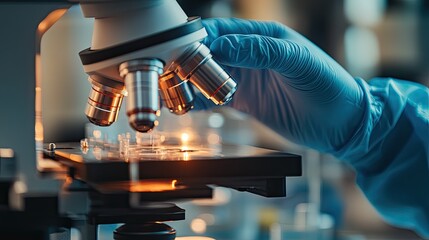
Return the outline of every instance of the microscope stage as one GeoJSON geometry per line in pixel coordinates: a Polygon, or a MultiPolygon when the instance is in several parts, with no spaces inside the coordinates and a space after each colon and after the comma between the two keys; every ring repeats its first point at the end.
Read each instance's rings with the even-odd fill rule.
{"type": "Polygon", "coordinates": [[[129,153],[124,155],[117,149],[104,146],[103,150],[95,146],[88,149],[82,150],[78,143],[74,144],[57,144],[54,159],[72,169],[73,177],[84,181],[102,191],[116,191],[126,189],[130,192],[139,191],[139,187],[131,184],[132,180],[143,183],[147,186],[155,186],[155,189],[142,188],[140,192],[156,192],[160,188],[168,188],[173,184],[176,191],[188,191],[195,188],[204,189],[203,186],[212,184],[234,188],[243,191],[251,192],[265,196],[285,196],[285,177],[296,176],[301,176],[301,157],[292,154],[266,149],[243,145],[218,145],[214,148],[204,147],[188,147],[184,149],[174,145],[154,148],[142,146],[129,148],[129,153]],[[194,187],[184,187],[190,185],[194,187]]]}

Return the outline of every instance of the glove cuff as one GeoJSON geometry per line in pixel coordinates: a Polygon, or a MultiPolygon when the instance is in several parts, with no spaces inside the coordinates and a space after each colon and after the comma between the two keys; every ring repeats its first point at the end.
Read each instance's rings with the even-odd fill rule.
{"type": "MultiPolygon", "coordinates": [[[[362,79],[356,79],[357,83],[362,89],[364,94],[365,112],[361,124],[353,136],[344,146],[333,154],[338,158],[344,160],[352,165],[357,171],[376,171],[385,166],[387,159],[383,158],[383,151],[389,151],[389,149],[384,149],[383,144],[390,137],[389,135],[398,123],[399,119],[403,112],[405,107],[406,97],[398,89],[397,85],[394,80],[390,79],[377,80],[374,84],[369,85],[362,79]]],[[[404,139],[398,139],[398,143],[404,139]]]]}
{"type": "Polygon", "coordinates": [[[356,78],[356,81],[362,90],[363,94],[363,100],[362,102],[366,105],[362,107],[365,109],[363,119],[362,117],[361,123],[351,138],[339,149],[332,153],[336,157],[349,163],[353,165],[365,156],[371,148],[371,144],[370,137],[375,124],[377,123],[381,116],[382,112],[383,104],[373,97],[370,91],[370,86],[366,82],[366,81],[360,78],[356,78]]]}

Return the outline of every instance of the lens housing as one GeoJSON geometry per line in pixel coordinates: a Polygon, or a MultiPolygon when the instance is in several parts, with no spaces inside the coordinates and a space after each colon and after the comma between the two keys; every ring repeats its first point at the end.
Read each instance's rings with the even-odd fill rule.
{"type": "Polygon", "coordinates": [[[180,115],[184,114],[193,108],[193,101],[195,96],[193,88],[187,81],[183,81],[173,72],[168,72],[160,77],[159,82],[159,87],[161,95],[161,98],[165,105],[171,112],[175,114],[180,115]]]}
{"type": "Polygon", "coordinates": [[[153,129],[157,124],[157,117],[159,114],[159,105],[158,82],[159,76],[163,71],[163,63],[157,59],[136,59],[138,60],[133,60],[122,63],[119,67],[120,76],[124,78],[125,86],[128,93],[126,108],[128,119],[131,127],[140,132],[147,132],[153,129]]]}
{"type": "Polygon", "coordinates": [[[230,101],[237,88],[237,85],[231,77],[213,58],[208,48],[203,44],[198,42],[189,47],[187,51],[178,59],[177,75],[183,80],[187,79],[201,91],[205,97],[211,100],[218,105],[222,105],[230,101]]]}
{"type": "Polygon", "coordinates": [[[96,125],[101,126],[110,126],[117,119],[120,108],[123,98],[122,89],[118,89],[106,86],[97,82],[92,79],[93,77],[90,80],[92,87],[90,91],[86,108],[85,113],[90,122],[96,125]]]}

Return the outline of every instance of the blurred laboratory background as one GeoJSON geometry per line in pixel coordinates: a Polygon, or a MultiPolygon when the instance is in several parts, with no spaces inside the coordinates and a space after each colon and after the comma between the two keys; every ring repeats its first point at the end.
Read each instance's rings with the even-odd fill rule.
{"type": "MultiPolygon", "coordinates": [[[[332,157],[295,145],[248,116],[228,108],[217,108],[212,111],[194,112],[178,117],[163,110],[158,131],[172,132],[187,129],[197,135],[204,133],[208,140],[226,143],[245,144],[297,153],[303,156],[304,166],[303,177],[287,180],[287,198],[269,199],[224,188],[216,188],[214,199],[179,202],[179,206],[187,210],[186,220],[169,224],[176,228],[179,236],[204,236],[219,240],[240,239],[246,240],[313,239],[360,239],[364,240],[403,239],[421,239],[413,232],[388,225],[379,216],[355,185],[353,171],[347,166],[332,157]]],[[[374,77],[390,77],[414,81],[429,86],[429,1],[425,0],[248,0],[177,0],[188,16],[215,17],[236,17],[250,19],[277,21],[293,28],[314,42],[340,63],[354,76],[369,80],[374,77]]],[[[91,20],[83,18],[79,6],[74,6],[42,38],[41,54],[42,58],[42,75],[44,142],[78,141],[90,135],[96,127],[90,125],[84,114],[85,105],[90,87],[77,54],[81,50],[90,46],[92,29],[91,20]]],[[[102,130],[112,136],[130,131],[125,114],[121,112],[118,122],[102,130]]],[[[102,226],[99,231],[103,239],[112,239],[113,226],[102,226]]],[[[75,239],[79,239],[78,234],[74,234],[75,239]]]]}

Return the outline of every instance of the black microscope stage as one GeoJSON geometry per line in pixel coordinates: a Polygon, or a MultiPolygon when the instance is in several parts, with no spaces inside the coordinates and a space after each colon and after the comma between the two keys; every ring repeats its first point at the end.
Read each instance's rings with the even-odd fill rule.
{"type": "Polygon", "coordinates": [[[233,145],[221,144],[213,148],[207,147],[191,147],[165,146],[153,148],[143,147],[130,147],[128,155],[121,154],[121,150],[114,147],[105,147],[101,148],[96,146],[84,150],[78,143],[70,143],[66,144],[57,144],[54,156],[55,159],[68,167],[74,178],[81,180],[103,193],[138,192],[153,200],[160,198],[176,198],[201,197],[208,196],[206,185],[215,185],[229,187],[242,191],[246,191],[269,197],[281,197],[286,195],[285,182],[286,177],[301,176],[301,157],[297,155],[244,145],[233,145]],[[138,176],[132,176],[134,171],[138,176]]]}

